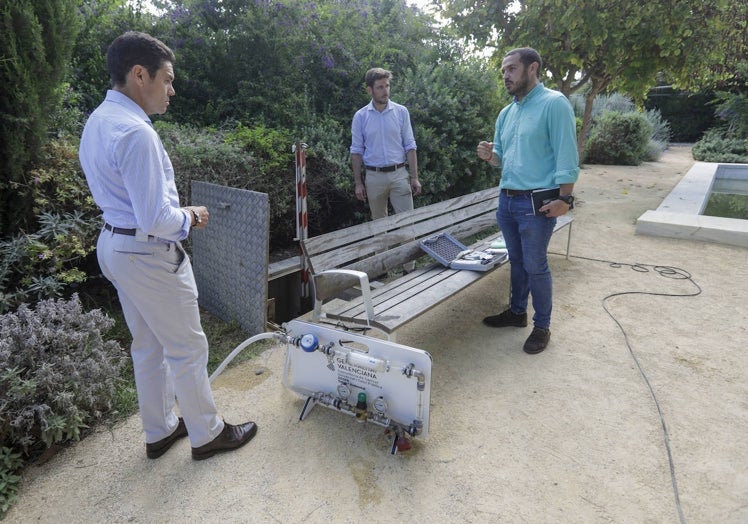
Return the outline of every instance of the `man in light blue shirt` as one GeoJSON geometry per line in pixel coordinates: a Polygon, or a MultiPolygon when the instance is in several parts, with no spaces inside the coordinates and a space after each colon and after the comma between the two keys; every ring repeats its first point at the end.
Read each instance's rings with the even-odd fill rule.
{"type": "Polygon", "coordinates": [[[388,213],[388,199],[391,203],[395,213],[413,209],[413,196],[421,193],[421,185],[418,178],[417,148],[407,108],[390,100],[390,88],[391,72],[380,68],[373,68],[366,72],[365,79],[367,91],[372,98],[371,102],[356,112],[352,122],[352,141],[350,149],[354,176],[356,197],[363,202],[368,200],[373,219],[385,217],[388,213]],[[406,169],[406,159],[410,170],[410,175],[406,169]],[[365,180],[361,173],[365,169],[365,180]]]}
{"type": "Polygon", "coordinates": [[[546,88],[538,78],[543,63],[536,50],[529,48],[518,48],[509,52],[502,61],[502,73],[507,91],[514,96],[514,101],[502,110],[496,122],[494,142],[480,142],[477,148],[478,157],[502,169],[497,221],[507,246],[511,270],[511,292],[510,307],[502,313],[484,318],[483,323],[491,327],[527,327],[528,296],[532,295],[534,329],[524,344],[524,351],[530,354],[541,353],[549,344],[552,303],[552,280],[547,258],[547,250],[557,217],[566,213],[574,206],[572,192],[579,175],[576,129],[576,123],[572,107],[564,95],[546,88]],[[558,187],[559,196],[541,206],[536,215],[532,203],[532,190],[558,187]]]}
{"type": "Polygon", "coordinates": [[[204,228],[209,220],[208,210],[203,206],[180,207],[172,164],[148,116],[165,113],[174,90],[174,53],[162,42],[145,33],[127,32],[113,41],[107,52],[107,66],[113,83],[104,101],[89,117],[81,138],[79,158],[94,199],[102,210],[105,223],[97,243],[97,256],[102,272],[115,286],[127,324],[132,336],[131,353],[141,418],[145,434],[147,458],[160,458],[178,439],[189,436],[193,459],[198,460],[241,447],[255,435],[258,426],[253,422],[237,425],[225,423],[218,415],[207,374],[208,342],[201,326],[197,290],[191,264],[179,241],[187,237],[191,228],[204,228]],[[178,398],[181,419],[175,412],[178,398]]]}

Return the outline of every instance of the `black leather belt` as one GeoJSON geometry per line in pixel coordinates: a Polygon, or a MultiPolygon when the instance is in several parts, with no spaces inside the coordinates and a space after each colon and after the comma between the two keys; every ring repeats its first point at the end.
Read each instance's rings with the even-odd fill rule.
{"type": "Polygon", "coordinates": [[[381,167],[365,166],[366,170],[378,172],[392,172],[396,170],[405,166],[405,163],[401,163],[389,166],[381,167]]]}
{"type": "MultiPolygon", "coordinates": [[[[121,228],[115,227],[107,223],[105,223],[103,228],[113,233],[128,236],[136,236],[136,229],[131,229],[121,228]]],[[[148,241],[155,240],[169,244],[173,243],[170,241],[161,239],[152,235],[147,236],[148,241]]],[[[141,239],[136,239],[139,241],[141,239]]]]}
{"type": "Polygon", "coordinates": [[[136,229],[128,229],[115,227],[105,222],[104,228],[109,231],[113,233],[118,234],[129,236],[136,236],[136,229]]]}
{"type": "Polygon", "coordinates": [[[506,189],[502,189],[501,192],[502,192],[508,196],[512,197],[513,196],[518,196],[531,194],[534,190],[522,190],[506,189]]]}

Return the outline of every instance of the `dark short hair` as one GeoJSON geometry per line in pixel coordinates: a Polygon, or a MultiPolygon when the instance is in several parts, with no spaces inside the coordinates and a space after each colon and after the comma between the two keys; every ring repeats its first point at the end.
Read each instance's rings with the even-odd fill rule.
{"type": "Polygon", "coordinates": [[[365,77],[365,83],[367,87],[373,87],[374,83],[378,80],[382,79],[386,79],[390,80],[393,76],[391,72],[382,68],[371,68],[366,72],[365,77]]]}
{"type": "Polygon", "coordinates": [[[151,78],[154,78],[157,72],[165,62],[175,63],[175,56],[171,49],[159,40],[145,33],[129,31],[116,38],[109,47],[107,53],[107,67],[113,86],[125,84],[127,75],[134,65],[140,65],[145,67],[151,78]]]}
{"type": "Polygon", "coordinates": [[[518,54],[520,58],[520,62],[526,67],[537,61],[538,64],[538,77],[540,77],[540,72],[542,68],[543,63],[539,53],[535,49],[528,47],[522,47],[513,49],[506,53],[505,57],[512,55],[518,54]]]}

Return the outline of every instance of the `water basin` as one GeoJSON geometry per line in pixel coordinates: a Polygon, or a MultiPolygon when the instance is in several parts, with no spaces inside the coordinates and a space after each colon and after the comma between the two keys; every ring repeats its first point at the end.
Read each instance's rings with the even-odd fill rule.
{"type": "Polygon", "coordinates": [[[748,220],[707,216],[702,214],[712,192],[716,191],[737,194],[748,194],[748,164],[728,164],[697,162],[656,209],[647,211],[637,219],[636,234],[659,236],[673,238],[680,238],[748,247],[748,220]]]}

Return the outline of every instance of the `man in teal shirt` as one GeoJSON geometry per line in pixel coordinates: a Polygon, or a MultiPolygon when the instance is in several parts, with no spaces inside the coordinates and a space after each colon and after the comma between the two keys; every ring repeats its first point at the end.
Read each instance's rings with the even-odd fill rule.
{"type": "Polygon", "coordinates": [[[482,322],[491,327],[527,327],[528,296],[532,296],[534,329],[524,344],[524,351],[530,354],[540,353],[546,348],[550,338],[550,325],[552,305],[552,280],[547,258],[547,248],[558,216],[565,214],[573,207],[572,191],[579,174],[575,117],[571,105],[563,94],[546,88],[539,79],[542,62],[540,55],[532,48],[518,48],[507,53],[502,62],[502,73],[507,91],[514,96],[514,101],[499,113],[493,142],[481,142],[477,148],[478,157],[502,169],[497,221],[507,246],[511,270],[511,296],[509,308],[500,314],[486,317],[482,322]],[[559,188],[559,197],[540,207],[538,214],[533,211],[531,194],[534,189],[559,188]]]}

